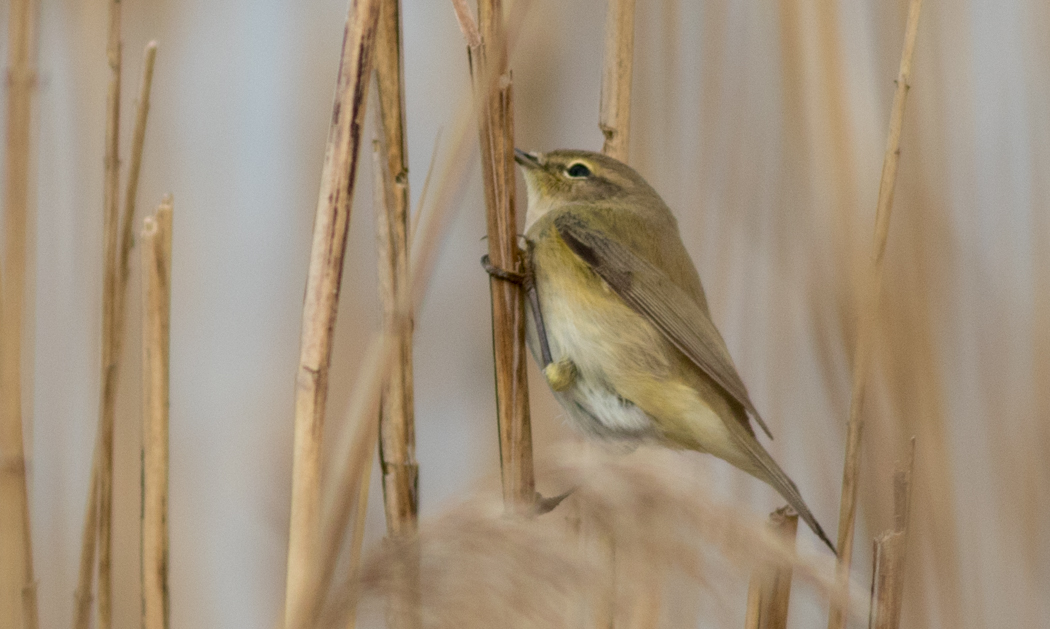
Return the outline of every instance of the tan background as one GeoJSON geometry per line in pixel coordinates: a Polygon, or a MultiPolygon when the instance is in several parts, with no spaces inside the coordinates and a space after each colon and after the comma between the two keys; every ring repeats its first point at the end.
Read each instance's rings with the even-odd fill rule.
{"type": "MultiPolygon", "coordinates": [[[[1050,469],[1044,460],[1050,441],[1050,6],[1044,0],[927,0],[920,28],[888,258],[875,389],[870,397],[855,569],[867,574],[869,536],[887,527],[889,471],[910,433],[919,435],[919,464],[906,622],[911,627],[1050,627],[1050,469]]],[[[151,37],[161,42],[139,207],[151,208],[166,191],[175,194],[171,426],[171,618],[175,627],[271,627],[282,601],[290,478],[292,388],[309,239],[345,8],[343,2],[125,1],[125,148],[143,47],[151,37]]],[[[772,0],[638,1],[632,161],[677,212],[685,240],[704,278],[712,310],[757,405],[779,438],[768,447],[798,483],[825,528],[835,530],[854,322],[853,286],[868,252],[888,112],[903,31],[905,2],[772,0]]],[[[35,300],[32,305],[31,490],[42,627],[68,627],[97,407],[101,276],[102,170],[105,88],[105,2],[41,2],[36,136],[35,300]]],[[[497,460],[487,287],[477,261],[484,249],[480,186],[476,166],[444,245],[416,332],[417,433],[424,517],[475,486],[494,486],[497,460]]],[[[600,148],[597,120],[604,1],[534,0],[514,58],[517,143],[526,149],[600,148]]],[[[463,41],[447,1],[405,0],[404,19],[411,184],[417,197],[437,133],[449,129],[469,84],[463,41]]],[[[116,436],[115,627],[138,624],[138,325],[131,325],[116,436]]],[[[367,158],[351,229],[335,352],[329,417],[340,422],[363,343],[378,322],[367,158]]],[[[689,465],[711,465],[730,500],[749,500],[758,513],[780,504],[770,490],[719,463],[693,455],[689,465]]],[[[567,434],[546,390],[533,379],[537,451],[567,434]]],[[[803,588],[792,604],[792,626],[819,626],[827,610],[803,588]]],[[[733,627],[742,624],[745,582],[726,605],[733,627]]],[[[383,532],[381,509],[372,510],[369,540],[383,532]]]]}

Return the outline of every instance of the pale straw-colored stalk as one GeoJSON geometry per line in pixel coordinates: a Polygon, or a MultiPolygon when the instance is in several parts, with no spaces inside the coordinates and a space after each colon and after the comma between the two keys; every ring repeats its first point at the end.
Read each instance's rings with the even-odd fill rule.
{"type": "MultiPolygon", "coordinates": [[[[882,284],[883,262],[892,210],[895,185],[900,155],[900,140],[922,0],[911,0],[910,4],[896,89],[892,106],[876,213],[874,242],[869,275],[863,298],[854,357],[852,385],[838,529],[838,579],[843,588],[848,581],[853,548],[860,461],[860,446],[863,423],[862,411],[870,366],[882,284]]],[[[848,611],[848,598],[838,595],[833,598],[827,629],[844,629],[848,611]]]]}
{"type": "Polygon", "coordinates": [[[143,374],[143,483],[141,530],[142,592],[142,624],[144,629],[165,629],[169,626],[170,610],[168,590],[168,450],[169,418],[169,372],[173,204],[170,196],[165,198],[153,217],[147,217],[143,224],[141,256],[143,312],[142,330],[143,374]]]}

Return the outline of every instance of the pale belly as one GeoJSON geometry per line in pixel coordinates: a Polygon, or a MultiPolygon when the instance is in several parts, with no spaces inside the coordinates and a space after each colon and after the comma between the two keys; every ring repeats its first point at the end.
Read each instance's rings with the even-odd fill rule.
{"type": "MultiPolygon", "coordinates": [[[[553,392],[576,429],[596,437],[634,441],[645,440],[657,436],[653,420],[640,408],[617,392],[613,384],[617,375],[611,366],[616,365],[623,369],[622,348],[616,330],[622,332],[634,322],[624,321],[624,313],[596,312],[585,296],[568,294],[547,283],[540,290],[544,322],[553,360],[570,359],[575,366],[577,374],[573,384],[565,390],[553,392]]],[[[531,309],[528,313],[528,345],[537,363],[541,362],[531,309]]]]}

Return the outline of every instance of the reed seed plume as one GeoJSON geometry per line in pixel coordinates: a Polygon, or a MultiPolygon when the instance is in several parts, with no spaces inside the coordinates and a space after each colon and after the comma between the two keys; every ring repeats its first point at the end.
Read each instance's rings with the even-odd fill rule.
{"type": "MultiPolygon", "coordinates": [[[[377,547],[362,566],[358,592],[363,609],[389,597],[393,602],[419,600],[423,627],[578,627],[580,601],[602,600],[605,582],[595,577],[612,569],[609,555],[583,544],[561,509],[531,519],[507,518],[496,496],[482,493],[433,518],[421,520],[418,537],[377,547]],[[402,562],[416,560],[420,561],[420,591],[404,592],[398,570],[402,562]]],[[[743,580],[749,570],[761,562],[774,561],[793,566],[796,577],[810,583],[826,596],[835,586],[834,562],[825,555],[805,550],[796,552],[790,542],[759,519],[719,501],[710,492],[706,478],[681,474],[681,454],[644,448],[628,456],[595,453],[581,457],[579,450],[560,452],[544,470],[544,479],[576,488],[573,495],[583,517],[603,535],[616,540],[616,570],[628,576],[644,568],[663,578],[684,574],[701,597],[715,597],[730,573],[743,580]]],[[[863,609],[867,588],[858,583],[850,589],[855,609],[863,609]]],[[[349,600],[335,601],[324,617],[334,623],[349,600]]]]}

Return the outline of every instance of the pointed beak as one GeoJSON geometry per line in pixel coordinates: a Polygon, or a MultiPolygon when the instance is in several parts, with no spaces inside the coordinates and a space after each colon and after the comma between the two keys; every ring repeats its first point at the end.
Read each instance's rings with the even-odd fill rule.
{"type": "Polygon", "coordinates": [[[525,169],[532,169],[541,168],[538,154],[527,152],[517,148],[514,148],[514,160],[525,169]]]}

